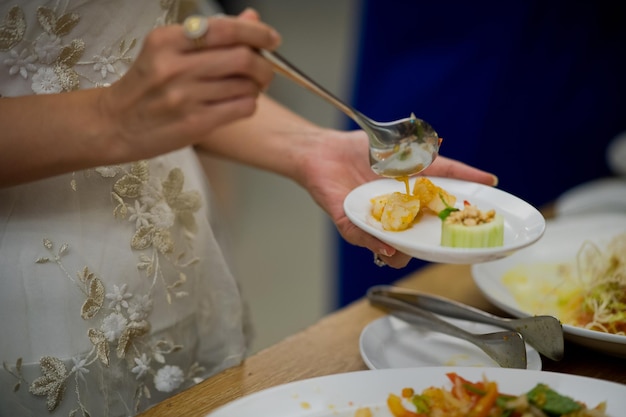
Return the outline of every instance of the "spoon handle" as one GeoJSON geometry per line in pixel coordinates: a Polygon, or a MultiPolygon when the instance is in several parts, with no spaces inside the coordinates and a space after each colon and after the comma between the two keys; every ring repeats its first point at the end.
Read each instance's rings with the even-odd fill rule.
{"type": "Polygon", "coordinates": [[[314,81],[276,52],[260,49],[259,53],[273,65],[275,72],[280,74],[317,95],[326,100],[344,113],[352,119],[362,128],[367,128],[367,125],[364,125],[363,120],[365,116],[338,98],[320,85],[314,81]]]}

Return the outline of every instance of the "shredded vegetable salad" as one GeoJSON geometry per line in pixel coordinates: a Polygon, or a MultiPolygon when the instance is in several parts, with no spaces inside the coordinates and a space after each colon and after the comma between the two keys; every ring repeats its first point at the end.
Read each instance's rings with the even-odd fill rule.
{"type": "Polygon", "coordinates": [[[549,314],[558,317],[562,323],[597,331],[626,336],[626,232],[613,237],[606,246],[587,241],[582,244],[576,256],[572,261],[550,264],[543,263],[518,265],[505,273],[501,280],[514,296],[520,307],[533,314],[549,314]]]}
{"type": "Polygon", "coordinates": [[[446,374],[451,383],[451,387],[447,389],[433,386],[425,389],[420,393],[416,393],[412,388],[405,388],[399,393],[391,393],[387,399],[387,405],[394,417],[609,417],[605,413],[607,403],[603,402],[590,408],[585,404],[555,391],[545,384],[538,384],[528,392],[520,395],[513,395],[501,392],[496,382],[484,378],[480,381],[474,382],[465,379],[455,372],[446,374]]]}
{"type": "Polygon", "coordinates": [[[626,232],[614,237],[608,245],[605,251],[601,250],[598,246],[590,242],[585,242],[577,256],[578,272],[583,288],[580,306],[574,318],[577,322],[573,324],[587,328],[615,334],[626,335],[626,232]]]}

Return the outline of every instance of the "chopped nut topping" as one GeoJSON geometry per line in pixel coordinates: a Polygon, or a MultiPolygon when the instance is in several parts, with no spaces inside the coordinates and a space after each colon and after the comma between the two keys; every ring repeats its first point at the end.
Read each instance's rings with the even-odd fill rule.
{"type": "Polygon", "coordinates": [[[482,224],[489,223],[495,219],[495,210],[491,210],[483,212],[473,205],[468,205],[462,210],[451,212],[449,216],[444,221],[451,224],[461,224],[467,226],[474,226],[482,224]]]}

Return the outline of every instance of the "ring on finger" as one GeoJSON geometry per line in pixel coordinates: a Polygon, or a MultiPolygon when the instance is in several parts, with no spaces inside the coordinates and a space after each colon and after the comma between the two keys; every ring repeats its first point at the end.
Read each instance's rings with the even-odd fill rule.
{"type": "Polygon", "coordinates": [[[183,28],[185,36],[189,39],[192,40],[197,48],[201,48],[206,46],[205,40],[205,36],[208,31],[209,27],[208,19],[206,17],[199,15],[193,15],[186,18],[183,23],[183,28]]]}
{"type": "Polygon", "coordinates": [[[386,263],[380,258],[378,254],[374,254],[374,257],[373,261],[378,267],[382,267],[386,266],[386,263]]]}

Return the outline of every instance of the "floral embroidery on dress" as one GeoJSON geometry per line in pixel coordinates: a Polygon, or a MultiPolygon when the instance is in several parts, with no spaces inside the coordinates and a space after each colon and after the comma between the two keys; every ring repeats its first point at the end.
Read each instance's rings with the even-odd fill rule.
{"type": "MultiPolygon", "coordinates": [[[[112,366],[114,354],[137,382],[135,405],[136,411],[143,397],[150,397],[150,390],[172,392],[204,370],[195,363],[185,373],[179,366],[167,363],[169,355],[183,348],[169,340],[150,340],[150,315],[153,304],[153,290],[156,285],[163,285],[168,304],[187,296],[188,292],[184,289],[187,279],[183,269],[198,260],[187,255],[188,247],[178,251],[171,229],[178,224],[186,231],[185,238],[191,238],[196,230],[195,213],[202,207],[199,192],[184,190],[184,173],[178,168],[171,169],[164,180],[151,176],[148,161],[141,161],[128,166],[99,167],[94,170],[104,179],[114,180],[110,191],[114,202],[113,217],[128,221],[134,231],[130,237],[130,248],[138,253],[137,267],[151,282],[150,293],[136,294],[129,291],[127,284],[105,286],[104,281],[86,266],[73,277],[66,270],[62,259],[71,253],[69,245],[64,243],[55,251],[56,246],[51,239],[45,238],[42,245],[50,253],[35,260],[41,264],[54,263],[75,283],[85,299],[78,314],[91,325],[86,335],[93,348],[83,356],[71,358],[73,365],[68,368],[60,358],[45,356],[39,360],[41,375],[29,383],[29,393],[46,398],[46,406],[49,411],[55,410],[69,392],[76,396],[76,407],[70,414],[90,414],[81,401],[79,380],[83,381],[97,363],[105,367],[112,366]],[[166,259],[180,271],[173,279],[164,275],[160,265],[166,259]],[[67,388],[73,377],[73,390],[67,388]]],[[[134,59],[131,53],[137,45],[137,39],[123,40],[117,45],[107,46],[89,60],[83,60],[85,45],[82,39],[70,37],[80,18],[76,13],[61,13],[46,7],[38,7],[35,20],[42,32],[34,39],[26,39],[27,20],[20,6],[13,6],[0,24],[0,49],[9,52],[2,62],[9,74],[30,81],[32,90],[37,94],[49,94],[79,89],[81,78],[97,86],[106,86],[111,80],[120,78],[122,69],[134,59]]],[[[16,378],[15,391],[19,390],[25,379],[22,374],[22,361],[19,357],[13,367],[3,362],[4,369],[16,378]]],[[[161,0],[161,6],[165,12],[158,24],[169,23],[177,4],[176,0],[161,0]]]]}
{"type": "MultiPolygon", "coordinates": [[[[191,234],[197,230],[194,215],[201,207],[201,200],[198,191],[183,191],[184,177],[182,170],[175,168],[169,171],[167,178],[162,182],[150,177],[147,161],[141,161],[131,165],[130,170],[123,175],[114,183],[112,197],[118,203],[114,210],[114,215],[119,218],[126,218],[135,224],[136,231],[131,240],[131,247],[136,250],[143,250],[151,247],[155,248],[162,254],[172,253],[174,244],[171,235],[170,229],[177,220],[191,234]],[[128,200],[134,200],[130,205],[128,200]]],[[[141,268],[150,268],[150,261],[144,257],[141,264],[141,268]]],[[[106,170],[105,178],[111,171],[106,170]]]]}
{"type": "MultiPolygon", "coordinates": [[[[40,361],[41,375],[30,384],[29,391],[35,396],[45,396],[48,410],[53,411],[65,397],[67,381],[74,376],[78,407],[74,412],[89,413],[81,402],[78,380],[84,378],[94,363],[99,362],[106,367],[112,366],[112,354],[124,361],[126,371],[134,375],[138,386],[135,400],[138,405],[143,395],[150,396],[150,385],[159,392],[172,392],[204,370],[195,363],[186,373],[178,366],[167,363],[167,355],[184,348],[171,341],[145,339],[152,327],[149,320],[153,304],[152,290],[156,285],[163,284],[168,304],[189,294],[184,289],[187,279],[182,269],[196,262],[196,258],[186,259],[184,251],[178,252],[170,230],[178,222],[187,232],[184,237],[192,236],[195,226],[194,214],[202,207],[199,192],[184,190],[184,173],[178,168],[171,169],[163,180],[151,175],[148,161],[133,162],[127,170],[117,166],[112,177],[107,169],[103,178],[114,179],[112,189],[116,206],[113,212],[115,218],[128,221],[135,231],[130,240],[130,247],[139,253],[137,267],[152,283],[149,294],[133,294],[125,283],[108,287],[90,268],[85,267],[73,278],[66,270],[62,259],[70,254],[70,246],[64,243],[57,249],[52,239],[44,238],[43,245],[50,255],[40,257],[34,261],[40,264],[56,263],[78,287],[85,298],[79,313],[83,319],[92,323],[86,336],[92,344],[92,350],[84,356],[72,358],[74,365],[69,371],[61,359],[45,355],[40,361]],[[163,275],[160,266],[167,259],[180,269],[173,281],[163,275]]],[[[19,372],[20,367],[17,363],[14,370],[4,363],[6,369],[18,379],[18,385],[23,379],[19,372]]]]}
{"type": "Polygon", "coordinates": [[[3,63],[8,69],[9,74],[31,80],[31,88],[35,94],[49,94],[75,90],[79,88],[82,77],[96,86],[106,86],[110,84],[109,74],[118,78],[122,74],[118,64],[128,65],[132,60],[131,50],[136,46],[137,39],[123,40],[117,45],[104,47],[98,55],[93,56],[91,60],[81,62],[85,49],[85,42],[81,39],[69,39],[71,32],[80,21],[80,16],[75,13],[60,13],[47,7],[38,7],[35,21],[42,32],[34,39],[25,39],[27,21],[22,8],[15,6],[8,11],[0,28],[0,50],[9,51],[9,57],[4,59],[3,63]],[[90,68],[93,76],[86,70],[90,68]]]}
{"type": "MultiPolygon", "coordinates": [[[[43,239],[43,248],[49,253],[34,260],[39,265],[56,265],[77,288],[76,295],[82,302],[78,315],[89,324],[85,337],[89,347],[89,352],[65,360],[51,355],[39,359],[39,375],[28,382],[24,375],[22,359],[18,357],[13,365],[3,362],[4,370],[15,378],[14,392],[26,386],[32,395],[45,399],[45,406],[51,413],[64,401],[70,402],[70,416],[93,415],[96,410],[88,410],[82,397],[89,377],[98,369],[106,369],[111,378],[130,377],[135,383],[133,410],[139,410],[143,399],[150,399],[152,390],[168,393],[180,388],[184,384],[198,382],[198,376],[205,371],[197,362],[184,369],[172,362],[171,356],[185,347],[174,341],[151,336],[151,315],[158,287],[168,303],[184,302],[189,293],[185,269],[198,261],[193,252],[193,238],[197,228],[195,214],[201,209],[202,201],[197,191],[184,189],[185,176],[180,168],[171,168],[162,178],[152,173],[149,161],[140,161],[132,164],[102,167],[91,170],[111,184],[112,218],[129,225],[128,244],[136,257],[137,272],[149,282],[148,289],[142,292],[131,290],[126,283],[106,285],[115,277],[103,277],[87,265],[74,273],[68,271],[64,261],[73,254],[72,242],[60,244],[47,237],[43,239]],[[175,274],[163,272],[165,263],[174,268],[175,274]]],[[[35,94],[59,93],[80,89],[82,80],[103,88],[119,78],[135,57],[137,38],[124,39],[103,47],[89,58],[84,56],[86,48],[84,40],[71,35],[81,20],[80,14],[39,6],[34,16],[26,16],[20,5],[14,5],[0,21],[0,70],[29,83],[35,94]],[[38,29],[36,35],[27,35],[32,28],[38,29]]],[[[176,19],[178,0],[159,0],[162,12],[155,24],[168,24],[176,19]]],[[[74,178],[71,187],[77,191],[74,178]]]]}
{"type": "Polygon", "coordinates": [[[0,50],[8,50],[14,47],[17,43],[21,41],[26,30],[26,22],[24,14],[21,8],[15,6],[12,7],[4,18],[4,20],[0,26],[0,50]]]}

